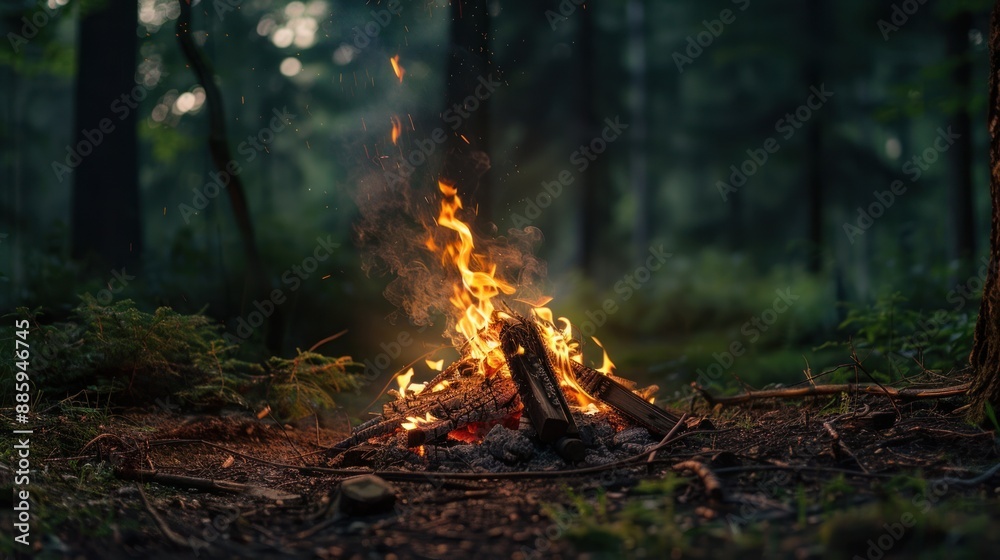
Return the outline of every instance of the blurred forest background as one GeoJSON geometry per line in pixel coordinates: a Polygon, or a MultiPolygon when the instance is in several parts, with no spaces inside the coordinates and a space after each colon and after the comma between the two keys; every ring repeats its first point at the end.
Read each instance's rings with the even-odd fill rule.
{"type": "MultiPolygon", "coordinates": [[[[853,336],[872,347],[911,337],[896,353],[918,365],[929,350],[941,350],[940,369],[958,366],[968,348],[981,290],[980,261],[987,251],[989,210],[985,121],[987,1],[885,0],[782,2],[774,0],[527,2],[481,1],[200,0],[193,3],[192,37],[214,65],[233,162],[238,163],[262,266],[287,297],[277,338],[255,329],[240,348],[247,357],[291,353],[347,329],[320,350],[391,372],[443,342],[440,326],[412,326],[381,294],[392,277],[364,272],[355,234],[360,182],[433,141],[433,153],[408,176],[415,189],[434,194],[434,180],[446,165],[469,186],[484,152],[492,163],[473,194],[485,234],[531,224],[545,235],[536,253],[549,264],[544,290],[555,298],[551,307],[602,340],[624,375],[677,389],[714,364],[752,384],[800,381],[806,358],[814,371],[845,360],[845,349],[823,343],[853,336]],[[339,245],[294,287],[281,279],[314,255],[319,238],[339,245]],[[641,270],[660,247],[670,255],[660,268],[641,270]],[[398,147],[390,141],[394,114],[403,124],[398,147]],[[406,75],[398,81],[389,58],[397,55],[406,75]],[[746,353],[725,356],[737,341],[746,353]]],[[[178,44],[175,25],[182,12],[177,0],[6,0],[0,9],[5,44],[0,50],[2,172],[0,198],[0,308],[41,307],[53,321],[67,315],[83,295],[209,314],[233,334],[252,310],[244,245],[225,191],[198,204],[213,176],[208,98],[178,44]],[[113,127],[94,140],[102,118],[113,127]]]]}

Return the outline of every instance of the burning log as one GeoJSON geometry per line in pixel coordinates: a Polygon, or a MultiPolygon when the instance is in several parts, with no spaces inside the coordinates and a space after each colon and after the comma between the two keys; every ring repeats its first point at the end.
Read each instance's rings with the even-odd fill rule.
{"type": "Polygon", "coordinates": [[[606,375],[576,362],[570,362],[578,383],[583,390],[592,397],[608,405],[624,417],[646,428],[652,433],[662,436],[667,434],[679,421],[678,417],[646,401],[618,382],[606,375]]]}
{"type": "Polygon", "coordinates": [[[360,444],[375,440],[382,440],[398,434],[407,447],[416,447],[443,437],[453,430],[459,429],[473,422],[498,423],[521,409],[517,389],[509,377],[497,375],[486,378],[473,376],[459,377],[461,367],[447,368],[454,375],[442,381],[448,381],[446,386],[436,391],[430,390],[408,395],[386,404],[383,408],[383,414],[356,427],[350,436],[332,447],[334,454],[360,444]]]}
{"type": "Polygon", "coordinates": [[[577,437],[579,432],[555,373],[548,358],[545,346],[536,327],[520,318],[504,318],[500,333],[501,346],[512,378],[517,387],[524,408],[541,442],[555,444],[557,452],[565,459],[572,461],[582,460],[585,449],[582,441],[577,437]]]}
{"type": "Polygon", "coordinates": [[[469,394],[467,400],[460,408],[451,410],[444,408],[430,412],[434,420],[418,423],[413,426],[404,425],[405,431],[400,435],[407,447],[413,448],[442,438],[451,432],[467,426],[475,422],[484,423],[496,423],[521,409],[517,391],[511,379],[495,376],[485,380],[476,391],[469,394]],[[445,416],[442,420],[434,412],[445,416]]]}

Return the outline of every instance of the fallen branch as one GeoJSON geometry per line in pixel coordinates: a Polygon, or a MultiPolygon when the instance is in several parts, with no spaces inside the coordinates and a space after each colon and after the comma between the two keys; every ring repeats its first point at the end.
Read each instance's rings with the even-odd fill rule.
{"type": "Polygon", "coordinates": [[[180,535],[171,529],[167,523],[149,501],[142,487],[142,483],[137,483],[136,486],[141,500],[147,512],[152,518],[157,527],[167,540],[177,546],[182,548],[200,544],[208,546],[205,542],[192,536],[190,540],[186,540],[180,535]]]}
{"type": "Polygon", "coordinates": [[[650,448],[633,456],[606,464],[567,470],[499,472],[457,472],[453,473],[441,472],[417,472],[382,470],[366,470],[305,466],[294,465],[276,462],[253,456],[219,444],[203,440],[187,439],[162,440],[150,442],[151,446],[203,445],[263,464],[278,468],[297,471],[302,474],[313,475],[355,476],[361,474],[372,474],[389,481],[418,482],[426,482],[439,479],[446,480],[535,479],[559,478],[586,475],[622,468],[630,468],[647,461],[649,454],[665,448],[682,439],[698,435],[723,433],[730,430],[695,430],[678,434],[671,438],[667,438],[650,448]]]}
{"type": "Polygon", "coordinates": [[[688,470],[692,472],[700,478],[705,487],[707,493],[713,500],[722,501],[723,497],[722,485],[717,475],[705,464],[694,460],[687,460],[673,465],[672,469],[677,472],[688,470]]]}
{"type": "Polygon", "coordinates": [[[853,452],[842,439],[839,433],[835,430],[830,422],[824,422],[823,427],[827,433],[832,437],[832,451],[836,459],[843,460],[844,455],[850,458],[862,471],[867,473],[868,470],[861,462],[853,452]]]}
{"type": "Polygon", "coordinates": [[[660,447],[670,441],[676,433],[685,423],[689,415],[685,412],[680,417],[677,422],[667,435],[662,439],[654,450],[649,453],[647,463],[654,462],[656,454],[660,447]]]}
{"type": "Polygon", "coordinates": [[[130,480],[144,483],[151,482],[163,485],[187,489],[195,489],[208,492],[219,492],[254,496],[277,500],[286,500],[298,498],[298,495],[278,491],[272,489],[254,486],[223,480],[217,480],[161,473],[156,471],[138,470],[128,470],[122,469],[115,472],[117,477],[124,480],[130,480]]]}
{"type": "Polygon", "coordinates": [[[743,394],[731,396],[714,396],[696,382],[692,382],[691,386],[712,406],[718,405],[729,406],[765,399],[789,399],[835,395],[843,393],[856,394],[881,395],[900,400],[909,400],[943,398],[964,395],[968,391],[969,383],[947,387],[926,389],[910,388],[897,389],[893,387],[865,384],[850,383],[752,391],[743,394]]]}

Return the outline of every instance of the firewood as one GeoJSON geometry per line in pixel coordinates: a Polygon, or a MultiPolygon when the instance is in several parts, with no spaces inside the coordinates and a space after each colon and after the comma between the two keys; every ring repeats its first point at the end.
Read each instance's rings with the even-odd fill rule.
{"type": "Polygon", "coordinates": [[[416,427],[405,431],[401,434],[402,442],[408,447],[412,448],[442,439],[450,432],[464,427],[474,422],[494,423],[499,422],[509,415],[517,411],[521,406],[515,386],[510,379],[494,376],[483,382],[477,393],[469,396],[469,400],[460,411],[438,411],[444,418],[420,424],[416,427]]]}
{"type": "Polygon", "coordinates": [[[516,385],[526,412],[541,442],[552,443],[567,435],[576,435],[578,431],[555,374],[547,357],[546,351],[535,327],[518,319],[504,319],[505,324],[500,331],[501,347],[505,356],[511,376],[516,385]]]}
{"type": "Polygon", "coordinates": [[[576,362],[570,362],[578,383],[589,396],[608,405],[623,416],[636,423],[648,429],[651,433],[662,436],[670,432],[679,421],[678,417],[652,404],[640,397],[624,386],[613,379],[593,369],[576,362]]]}

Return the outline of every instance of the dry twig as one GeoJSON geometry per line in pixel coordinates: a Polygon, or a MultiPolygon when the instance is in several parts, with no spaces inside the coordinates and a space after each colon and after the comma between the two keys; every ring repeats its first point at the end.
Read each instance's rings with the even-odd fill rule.
{"type": "Polygon", "coordinates": [[[715,396],[693,381],[691,385],[712,406],[718,405],[731,406],[764,399],[791,399],[835,395],[843,393],[856,394],[886,395],[892,400],[909,400],[943,398],[964,395],[969,387],[969,383],[947,387],[927,389],[908,388],[898,389],[891,387],[872,384],[849,383],[751,391],[743,394],[731,396],[715,396]]]}
{"type": "Polygon", "coordinates": [[[676,471],[682,471],[687,470],[691,471],[700,478],[705,487],[707,493],[713,500],[722,501],[723,497],[722,485],[717,475],[705,464],[695,460],[687,460],[673,465],[672,469],[676,471]]]}

